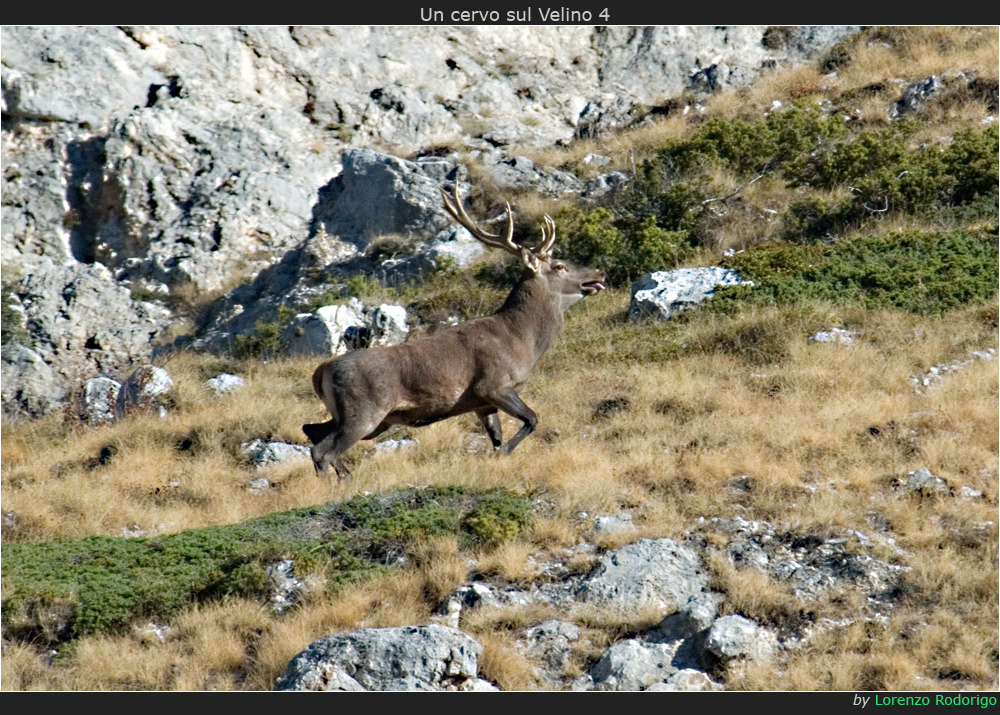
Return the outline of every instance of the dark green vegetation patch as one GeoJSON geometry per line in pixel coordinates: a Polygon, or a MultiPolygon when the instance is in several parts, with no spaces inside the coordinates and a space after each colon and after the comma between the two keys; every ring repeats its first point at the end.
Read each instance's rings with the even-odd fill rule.
{"type": "Polygon", "coordinates": [[[930,229],[949,230],[970,223],[995,221],[998,205],[998,126],[968,128],[956,132],[949,143],[920,143],[918,132],[927,125],[916,119],[897,120],[884,127],[845,122],[845,116],[806,99],[757,119],[713,117],[700,125],[688,139],[669,141],[634,168],[627,186],[609,198],[605,206],[565,209],[557,219],[557,234],[574,237],[561,248],[570,259],[605,269],[612,284],[621,285],[651,271],[673,268],[699,246],[713,247],[726,237],[740,217],[749,222],[774,221],[781,238],[800,243],[835,240],[852,232],[876,231],[879,219],[906,214],[917,218],[930,229]],[[762,178],[773,187],[758,206],[747,188],[762,178]],[[770,208],[766,197],[779,190],[792,199],[770,208]]]}
{"type": "Polygon", "coordinates": [[[291,557],[298,577],[311,572],[322,572],[334,587],[395,563],[410,544],[432,536],[455,536],[463,548],[491,546],[520,535],[530,524],[530,500],[503,490],[477,492],[455,487],[428,487],[359,497],[343,502],[276,513],[234,525],[204,528],[153,538],[98,537],[4,544],[2,551],[2,620],[5,636],[52,643],[88,634],[115,632],[136,621],[169,619],[192,602],[232,595],[265,599],[269,590],[265,566],[291,557]]]}
{"type": "Polygon", "coordinates": [[[754,287],[740,286],[719,287],[710,306],[712,310],[728,312],[747,304],[768,305],[814,299],[842,305],[859,304],[871,309],[895,308],[921,314],[939,314],[968,303],[981,304],[994,300],[997,293],[998,241],[996,233],[946,232],[921,232],[858,237],[828,245],[820,244],[807,246],[788,244],[763,246],[731,257],[723,263],[755,283],[754,287]]]}

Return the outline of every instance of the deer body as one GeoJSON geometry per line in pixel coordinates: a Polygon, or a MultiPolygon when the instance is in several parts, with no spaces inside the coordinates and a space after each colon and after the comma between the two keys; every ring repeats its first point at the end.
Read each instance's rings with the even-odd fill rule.
{"type": "MultiPolygon", "coordinates": [[[[552,259],[548,252],[554,239],[554,230],[538,249],[525,249],[511,242],[513,223],[508,205],[508,243],[500,244],[497,236],[481,231],[466,215],[456,197],[457,208],[445,197],[446,208],[482,242],[516,253],[526,265],[525,272],[497,313],[440,330],[430,336],[398,345],[357,350],[322,363],[313,374],[313,387],[331,414],[330,422],[303,425],[304,434],[313,442],[312,457],[318,474],[325,475],[331,463],[342,480],[351,478],[339,456],[359,440],[373,438],[392,425],[421,426],[464,413],[475,411],[496,449],[507,454],[535,429],[537,416],[517,395],[517,389],[528,377],[532,369],[562,331],[564,310],[581,298],[604,289],[604,272],[552,259]],[[499,410],[522,420],[523,427],[503,445],[499,410]]],[[[552,230],[551,218],[546,217],[547,227],[552,230]]]]}

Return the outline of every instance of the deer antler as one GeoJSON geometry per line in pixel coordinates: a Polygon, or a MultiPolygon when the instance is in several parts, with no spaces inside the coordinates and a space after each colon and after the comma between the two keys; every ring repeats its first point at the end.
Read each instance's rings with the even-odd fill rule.
{"type": "Polygon", "coordinates": [[[468,216],[458,196],[458,187],[457,182],[454,186],[453,201],[442,186],[441,191],[445,208],[454,219],[465,228],[476,238],[488,246],[500,248],[518,257],[524,266],[536,274],[542,263],[548,261],[551,256],[551,247],[555,239],[555,224],[549,216],[545,215],[545,226],[542,230],[543,240],[537,248],[531,248],[517,244],[513,240],[514,223],[510,203],[506,203],[507,228],[505,236],[484,231],[468,216]],[[546,236],[546,226],[550,231],[546,236]]]}

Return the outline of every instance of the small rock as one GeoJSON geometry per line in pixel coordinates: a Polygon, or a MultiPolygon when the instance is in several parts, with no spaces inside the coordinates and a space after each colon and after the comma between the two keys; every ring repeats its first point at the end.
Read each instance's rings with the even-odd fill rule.
{"type": "Polygon", "coordinates": [[[629,319],[635,321],[647,315],[652,315],[664,320],[668,319],[682,311],[689,309],[712,297],[718,285],[746,285],[753,286],[753,282],[742,279],[735,271],[720,267],[705,267],[653,272],[644,276],[632,284],[632,295],[628,311],[629,319]]]}
{"type": "Polygon", "coordinates": [[[752,621],[738,615],[729,615],[715,621],[709,629],[706,644],[706,649],[721,660],[726,661],[741,657],[752,659],[760,659],[770,657],[777,649],[777,640],[773,633],[762,628],[752,621]]]}
{"type": "Polygon", "coordinates": [[[655,684],[646,689],[645,692],[674,692],[678,691],[697,692],[708,692],[725,690],[723,686],[712,681],[707,674],[701,671],[692,669],[682,669],[673,674],[664,682],[655,684]]]}
{"type": "Polygon", "coordinates": [[[496,690],[495,686],[477,677],[478,658],[482,651],[480,644],[459,630],[439,625],[363,629],[320,638],[296,656],[277,680],[275,689],[281,691],[320,691],[343,690],[395,691],[485,691],[496,690]]]}
{"type": "Polygon", "coordinates": [[[672,663],[677,647],[672,644],[645,643],[631,639],[614,644],[602,657],[591,671],[595,690],[614,691],[634,691],[643,690],[656,683],[663,682],[678,670],[672,663]]]}
{"type": "Polygon", "coordinates": [[[269,603],[273,611],[278,614],[282,613],[299,600],[300,594],[304,583],[295,577],[292,559],[286,559],[276,563],[269,564],[265,570],[272,589],[271,597],[269,603]]]}
{"type": "Polygon", "coordinates": [[[270,482],[267,478],[259,477],[250,480],[248,484],[248,491],[255,493],[262,493],[268,490],[271,486],[270,482]]]}
{"type": "Polygon", "coordinates": [[[115,408],[115,416],[119,419],[139,411],[157,411],[161,416],[165,416],[165,406],[163,402],[166,395],[173,390],[174,383],[165,369],[153,366],[142,366],[134,371],[124,383],[118,393],[115,408]]]}
{"type": "Polygon", "coordinates": [[[852,344],[854,340],[854,334],[845,329],[839,328],[833,328],[827,331],[820,331],[808,337],[807,342],[812,343],[852,344]]]}
{"type": "Polygon", "coordinates": [[[415,440],[403,438],[398,440],[392,439],[387,439],[377,443],[373,446],[376,451],[387,452],[395,451],[415,444],[415,440]]]}
{"type": "Polygon", "coordinates": [[[311,460],[311,452],[309,447],[281,442],[268,442],[262,439],[255,439],[241,444],[241,451],[246,456],[256,465],[258,469],[277,463],[304,460],[311,460]]]}
{"type": "Polygon", "coordinates": [[[143,626],[133,626],[133,633],[144,643],[164,643],[172,629],[166,625],[160,625],[150,622],[143,626]]]}
{"type": "Polygon", "coordinates": [[[626,532],[637,530],[632,521],[632,514],[617,514],[615,515],[606,515],[596,517],[594,521],[593,532],[597,534],[609,534],[626,532]]]}
{"type": "Polygon", "coordinates": [[[115,421],[115,411],[121,384],[105,375],[89,379],[85,384],[81,396],[80,419],[88,424],[95,425],[115,421]]]}
{"type": "Polygon", "coordinates": [[[908,474],[905,480],[898,480],[899,485],[909,492],[918,491],[924,494],[945,494],[949,491],[947,483],[945,480],[935,475],[927,468],[921,468],[908,474]]]}
{"type": "Polygon", "coordinates": [[[963,485],[960,490],[960,494],[963,498],[976,499],[980,499],[984,497],[983,492],[978,490],[973,489],[965,485],[963,485]]]}
{"type": "Polygon", "coordinates": [[[604,155],[593,153],[588,153],[583,157],[582,162],[585,164],[595,166],[603,166],[611,162],[611,158],[604,155]]]}
{"type": "Polygon", "coordinates": [[[219,397],[226,393],[232,392],[245,384],[242,377],[228,373],[224,373],[206,381],[206,386],[210,389],[214,391],[216,397],[219,397]]]}

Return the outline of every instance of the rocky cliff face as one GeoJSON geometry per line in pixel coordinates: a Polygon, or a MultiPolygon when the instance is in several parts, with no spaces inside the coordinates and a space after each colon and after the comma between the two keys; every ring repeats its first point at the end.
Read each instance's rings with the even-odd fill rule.
{"type": "MultiPolygon", "coordinates": [[[[466,248],[440,245],[468,237],[449,235],[438,211],[422,217],[371,210],[372,195],[406,204],[414,183],[438,181],[455,166],[426,163],[413,170],[387,156],[391,171],[369,157],[344,150],[368,148],[395,155],[471,153],[500,176],[510,174],[514,146],[545,146],[629,123],[646,108],[686,91],[703,92],[750,83],[765,68],[802,59],[851,32],[849,27],[470,27],[6,27],[2,37],[3,156],[2,255],[4,286],[39,307],[38,274],[54,287],[44,311],[29,306],[26,327],[60,391],[71,392],[91,373],[150,356],[150,340],[173,322],[165,301],[170,295],[222,295],[266,270],[306,256],[321,269],[351,262],[376,236],[398,232],[422,242],[425,248],[465,255],[466,248]],[[33,315],[64,316],[70,338],[60,339],[33,315]],[[369,167],[376,186],[358,182],[359,167],[369,167]],[[100,332],[112,317],[118,338],[100,332]],[[79,278],[87,280],[86,290],[71,290],[79,278]],[[112,356],[104,344],[124,345],[112,356]]],[[[36,414],[53,403],[25,395],[5,362],[4,406],[36,414]]],[[[219,315],[234,306],[254,312],[241,300],[222,300],[209,327],[217,333],[233,326],[219,315]]]]}

